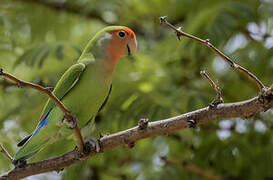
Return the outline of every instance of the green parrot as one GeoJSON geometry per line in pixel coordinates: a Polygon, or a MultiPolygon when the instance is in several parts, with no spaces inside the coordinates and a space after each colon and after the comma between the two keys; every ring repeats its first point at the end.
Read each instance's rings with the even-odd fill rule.
{"type": "MultiPolygon", "coordinates": [[[[89,42],[82,53],[77,62],[68,69],[57,83],[53,91],[54,95],[58,98],[71,113],[77,117],[77,123],[79,128],[82,128],[89,120],[91,116],[93,120],[98,112],[106,102],[111,91],[112,83],[112,76],[115,64],[120,58],[126,55],[130,55],[135,53],[137,48],[137,43],[135,33],[130,28],[122,26],[109,26],[98,32],[89,42]]],[[[74,132],[61,124],[62,120],[64,116],[61,110],[55,105],[53,101],[49,99],[46,104],[41,115],[39,123],[34,131],[20,142],[16,145],[21,148],[16,153],[13,158],[15,162],[23,161],[33,156],[47,145],[54,142],[61,137],[63,137],[73,133],[74,132]]]]}

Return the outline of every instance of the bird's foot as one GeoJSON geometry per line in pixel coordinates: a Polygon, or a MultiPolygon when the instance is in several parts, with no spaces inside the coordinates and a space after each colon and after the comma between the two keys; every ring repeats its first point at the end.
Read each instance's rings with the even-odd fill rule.
{"type": "Polygon", "coordinates": [[[89,152],[90,154],[91,148],[94,148],[97,153],[100,152],[101,147],[100,149],[99,139],[98,141],[95,137],[89,136],[91,137],[86,138],[84,141],[84,151],[83,149],[84,153],[88,154],[89,152]]]}
{"type": "Polygon", "coordinates": [[[191,119],[187,121],[188,127],[191,128],[195,128],[197,124],[196,120],[192,119],[191,119]]]}
{"type": "Polygon", "coordinates": [[[77,124],[77,120],[76,116],[73,115],[69,113],[67,113],[63,118],[62,123],[65,123],[69,129],[71,129],[75,128],[75,127],[77,124]]]}
{"type": "Polygon", "coordinates": [[[78,159],[82,160],[86,160],[87,159],[89,154],[91,153],[92,149],[96,149],[95,150],[97,153],[100,152],[100,148],[101,150],[100,145],[99,140],[98,140],[95,138],[91,136],[89,137],[84,140],[84,144],[83,151],[79,153],[81,153],[81,157],[78,159]]]}
{"type": "Polygon", "coordinates": [[[20,160],[13,160],[12,163],[15,167],[16,168],[20,168],[24,167],[27,163],[26,160],[22,159],[18,159],[20,160]]]}
{"type": "Polygon", "coordinates": [[[148,119],[147,118],[143,118],[139,120],[138,123],[138,129],[141,130],[146,130],[148,126],[148,119]]]}

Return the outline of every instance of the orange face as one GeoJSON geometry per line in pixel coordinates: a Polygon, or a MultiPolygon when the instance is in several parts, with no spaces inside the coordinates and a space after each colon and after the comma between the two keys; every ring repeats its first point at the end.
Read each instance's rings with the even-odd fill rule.
{"type": "Polygon", "coordinates": [[[109,32],[111,36],[111,38],[107,44],[107,45],[105,50],[108,57],[109,58],[114,61],[116,61],[120,59],[122,57],[126,55],[131,55],[135,53],[137,48],[137,43],[135,34],[130,28],[126,27],[120,27],[122,28],[118,28],[109,32]]]}

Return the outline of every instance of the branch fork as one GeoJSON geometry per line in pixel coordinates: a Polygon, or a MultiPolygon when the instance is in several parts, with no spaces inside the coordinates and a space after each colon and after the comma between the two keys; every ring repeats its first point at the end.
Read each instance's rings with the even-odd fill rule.
{"type": "Polygon", "coordinates": [[[207,79],[210,84],[214,89],[216,92],[216,97],[209,105],[209,107],[213,109],[214,108],[215,108],[220,104],[224,103],[221,93],[221,90],[218,84],[217,82],[217,84],[213,82],[213,81],[209,76],[203,69],[201,72],[200,70],[200,74],[207,79]]]}
{"type": "MultiPolygon", "coordinates": [[[[191,39],[205,45],[206,46],[228,63],[231,67],[232,68],[237,70],[243,73],[249,77],[252,81],[256,83],[256,84],[259,89],[259,96],[258,100],[263,106],[264,111],[266,111],[271,108],[270,104],[268,103],[272,100],[273,96],[273,85],[269,88],[263,85],[263,83],[253,74],[249,71],[243,67],[237,64],[230,58],[218,49],[212,44],[210,43],[210,39],[206,39],[204,40],[187,33],[182,31],[180,26],[177,28],[173,25],[167,21],[167,16],[162,16],[158,19],[160,19],[160,24],[165,24],[169,27],[175,31],[175,33],[179,40],[180,40],[181,36],[191,39]]],[[[199,72],[207,79],[216,92],[216,97],[209,106],[211,109],[216,108],[219,104],[223,103],[223,100],[221,96],[221,91],[218,85],[216,85],[204,71],[199,72]]]]}
{"type": "Polygon", "coordinates": [[[264,92],[262,91],[266,88],[260,80],[253,74],[246,69],[237,64],[233,62],[233,60],[226,55],[214,46],[211,44],[209,39],[204,40],[187,33],[182,31],[181,28],[177,28],[173,25],[167,21],[167,16],[161,16],[160,19],[160,24],[165,24],[169,27],[174,30],[178,38],[180,39],[181,36],[183,36],[196,41],[207,46],[210,49],[218,55],[228,63],[229,63],[231,67],[247,75],[251,80],[255,82],[258,87],[260,92],[264,92]]]}

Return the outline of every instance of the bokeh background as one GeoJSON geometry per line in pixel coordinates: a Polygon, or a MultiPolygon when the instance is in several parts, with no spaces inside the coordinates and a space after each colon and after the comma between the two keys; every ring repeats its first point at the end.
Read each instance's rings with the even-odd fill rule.
{"type": "MultiPolygon", "coordinates": [[[[136,33],[139,47],[136,55],[132,58],[124,58],[117,63],[113,83],[113,90],[108,103],[96,119],[92,134],[98,138],[99,133],[105,134],[117,132],[135,126],[140,118],[147,117],[151,121],[163,119],[207,106],[215,98],[215,93],[206,80],[200,76],[200,70],[206,70],[213,79],[218,81],[223,91],[224,102],[242,101],[257,95],[258,89],[246,76],[234,71],[222,60],[204,46],[185,38],[178,41],[173,32],[165,26],[160,26],[158,16],[167,15],[169,21],[177,26],[181,26],[184,31],[205,39],[209,38],[213,44],[231,57],[234,61],[253,72],[263,82],[267,85],[273,84],[273,0],[267,0],[160,0],[123,0],[119,1],[71,0],[0,0],[0,67],[22,79],[53,87],[64,71],[76,61],[87,42],[98,30],[110,24],[125,25],[132,28],[136,33]]],[[[75,179],[118,180],[135,179],[140,180],[159,179],[204,179],[180,166],[165,165],[159,157],[164,156],[171,160],[183,160],[191,165],[224,178],[235,179],[273,179],[273,110],[264,113],[260,113],[249,119],[236,118],[213,121],[193,129],[184,129],[168,135],[149,138],[137,142],[135,148],[119,147],[98,155],[78,164],[72,166],[59,173],[54,172],[33,176],[26,179],[75,179]]],[[[48,97],[34,90],[16,87],[0,78],[0,141],[13,155],[17,149],[16,145],[24,136],[33,131],[39,119],[40,113],[48,97]]],[[[36,161],[57,155],[75,146],[69,139],[60,143],[49,146],[30,161],[36,161]]],[[[0,153],[0,173],[4,173],[13,167],[4,155],[0,153]]]]}

